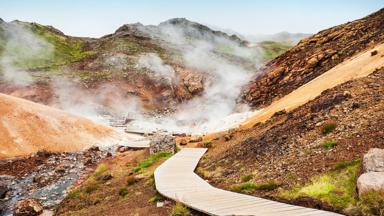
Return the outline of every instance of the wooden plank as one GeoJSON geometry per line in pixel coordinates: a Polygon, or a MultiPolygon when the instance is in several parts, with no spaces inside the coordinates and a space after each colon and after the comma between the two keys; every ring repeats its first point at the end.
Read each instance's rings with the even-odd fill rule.
{"type": "Polygon", "coordinates": [[[227,191],[213,187],[193,172],[194,171],[200,159],[207,149],[203,148],[185,148],[169,159],[156,169],[154,174],[156,187],[159,193],[169,198],[182,203],[196,210],[212,215],[256,215],[269,216],[285,215],[289,216],[308,215],[334,216],[339,214],[320,210],[291,205],[238,193],[227,191]]]}

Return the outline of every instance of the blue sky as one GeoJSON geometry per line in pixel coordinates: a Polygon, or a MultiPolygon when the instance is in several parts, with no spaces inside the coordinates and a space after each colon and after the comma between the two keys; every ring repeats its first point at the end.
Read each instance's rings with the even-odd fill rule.
{"type": "Polygon", "coordinates": [[[234,30],[242,34],[266,34],[284,31],[310,33],[315,33],[325,28],[363,17],[384,7],[384,0],[293,0],[271,0],[267,1],[251,0],[139,0],[135,1],[129,0],[37,0],[0,0],[0,17],[7,21],[17,19],[25,21],[32,21],[47,25],[51,25],[70,35],[97,37],[114,32],[121,24],[139,22],[146,24],[156,24],[169,18],[182,17],[202,23],[234,30]]]}

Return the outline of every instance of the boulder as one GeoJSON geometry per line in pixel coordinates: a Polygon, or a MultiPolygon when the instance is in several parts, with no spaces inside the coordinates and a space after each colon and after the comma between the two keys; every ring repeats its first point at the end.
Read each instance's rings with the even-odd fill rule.
{"type": "Polygon", "coordinates": [[[364,192],[373,190],[374,191],[384,191],[384,172],[370,172],[362,174],[358,179],[357,182],[358,191],[360,196],[364,192]]]}
{"type": "Polygon", "coordinates": [[[187,87],[188,91],[192,94],[197,94],[203,91],[204,89],[203,83],[203,79],[202,76],[194,74],[188,74],[183,80],[184,85],[187,87]]]}
{"type": "Polygon", "coordinates": [[[363,168],[365,172],[384,172],[384,149],[374,148],[373,148],[369,150],[367,154],[364,155],[363,162],[363,168]]]}
{"type": "Polygon", "coordinates": [[[116,150],[116,152],[122,153],[127,151],[131,150],[131,148],[127,146],[118,146],[116,150]]]}
{"type": "Polygon", "coordinates": [[[168,134],[162,133],[155,133],[150,139],[149,150],[151,155],[152,154],[159,152],[171,152],[172,154],[175,153],[176,147],[176,140],[174,136],[168,134]]]}
{"type": "Polygon", "coordinates": [[[202,137],[197,135],[192,135],[194,136],[191,136],[190,140],[188,141],[192,143],[195,142],[200,142],[204,139],[202,137]]]}
{"type": "Polygon", "coordinates": [[[14,216],[35,216],[40,215],[43,211],[43,207],[39,201],[40,200],[34,199],[25,199],[16,203],[15,207],[14,208],[14,216]]]}
{"type": "Polygon", "coordinates": [[[181,145],[187,145],[189,140],[185,138],[184,138],[180,140],[179,143],[181,145]]]}

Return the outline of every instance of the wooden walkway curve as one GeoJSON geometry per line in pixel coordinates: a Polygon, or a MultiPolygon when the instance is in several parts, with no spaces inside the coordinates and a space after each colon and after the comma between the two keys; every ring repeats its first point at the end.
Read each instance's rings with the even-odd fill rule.
{"type": "Polygon", "coordinates": [[[255,197],[248,195],[227,191],[213,187],[197,175],[194,171],[200,159],[207,149],[203,148],[184,148],[157,168],[154,174],[156,188],[160,194],[176,201],[180,202],[189,207],[204,213],[211,215],[247,215],[270,216],[284,215],[291,216],[318,215],[324,216],[339,215],[335,213],[297,206],[277,202],[255,197]]]}

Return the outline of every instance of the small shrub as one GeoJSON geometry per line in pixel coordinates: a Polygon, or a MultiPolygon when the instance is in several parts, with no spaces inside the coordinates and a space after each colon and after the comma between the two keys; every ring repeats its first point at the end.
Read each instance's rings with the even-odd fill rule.
{"type": "Polygon", "coordinates": [[[322,128],[322,134],[324,134],[324,135],[329,133],[333,131],[336,127],[336,123],[330,122],[332,123],[329,123],[325,124],[322,128]]]}
{"type": "Polygon", "coordinates": [[[136,183],[137,182],[137,178],[136,180],[133,176],[129,176],[131,177],[128,177],[127,181],[127,185],[132,185],[136,183]]]}
{"type": "Polygon", "coordinates": [[[129,190],[125,187],[124,187],[120,189],[119,192],[119,196],[124,197],[129,193],[129,190]]]}
{"type": "Polygon", "coordinates": [[[191,214],[190,210],[182,204],[180,203],[176,203],[173,207],[171,212],[170,215],[171,216],[190,216],[191,214]]]}
{"type": "Polygon", "coordinates": [[[384,191],[380,192],[371,190],[371,191],[364,192],[362,195],[361,193],[359,205],[361,209],[365,214],[366,215],[375,215],[384,216],[384,191]]]}
{"type": "Polygon", "coordinates": [[[82,194],[80,190],[76,189],[74,190],[73,190],[68,194],[68,198],[71,199],[75,199],[81,196],[82,194]]]}
{"type": "Polygon", "coordinates": [[[323,147],[324,148],[328,150],[334,148],[338,143],[337,141],[333,140],[328,140],[324,141],[322,145],[323,147]]]}
{"type": "Polygon", "coordinates": [[[252,179],[252,175],[248,174],[250,175],[245,175],[241,177],[241,181],[243,182],[247,182],[251,180],[252,179]]]}
{"type": "Polygon", "coordinates": [[[164,199],[164,197],[157,192],[156,193],[156,194],[149,199],[149,202],[154,203],[158,202],[159,201],[163,201],[164,199]]]}
{"type": "Polygon", "coordinates": [[[212,143],[211,141],[205,141],[207,142],[203,142],[203,144],[202,144],[204,148],[208,148],[211,147],[212,143]]]}
{"type": "Polygon", "coordinates": [[[104,163],[101,163],[96,169],[94,173],[94,176],[101,176],[104,172],[108,170],[108,166],[104,163]]]}

